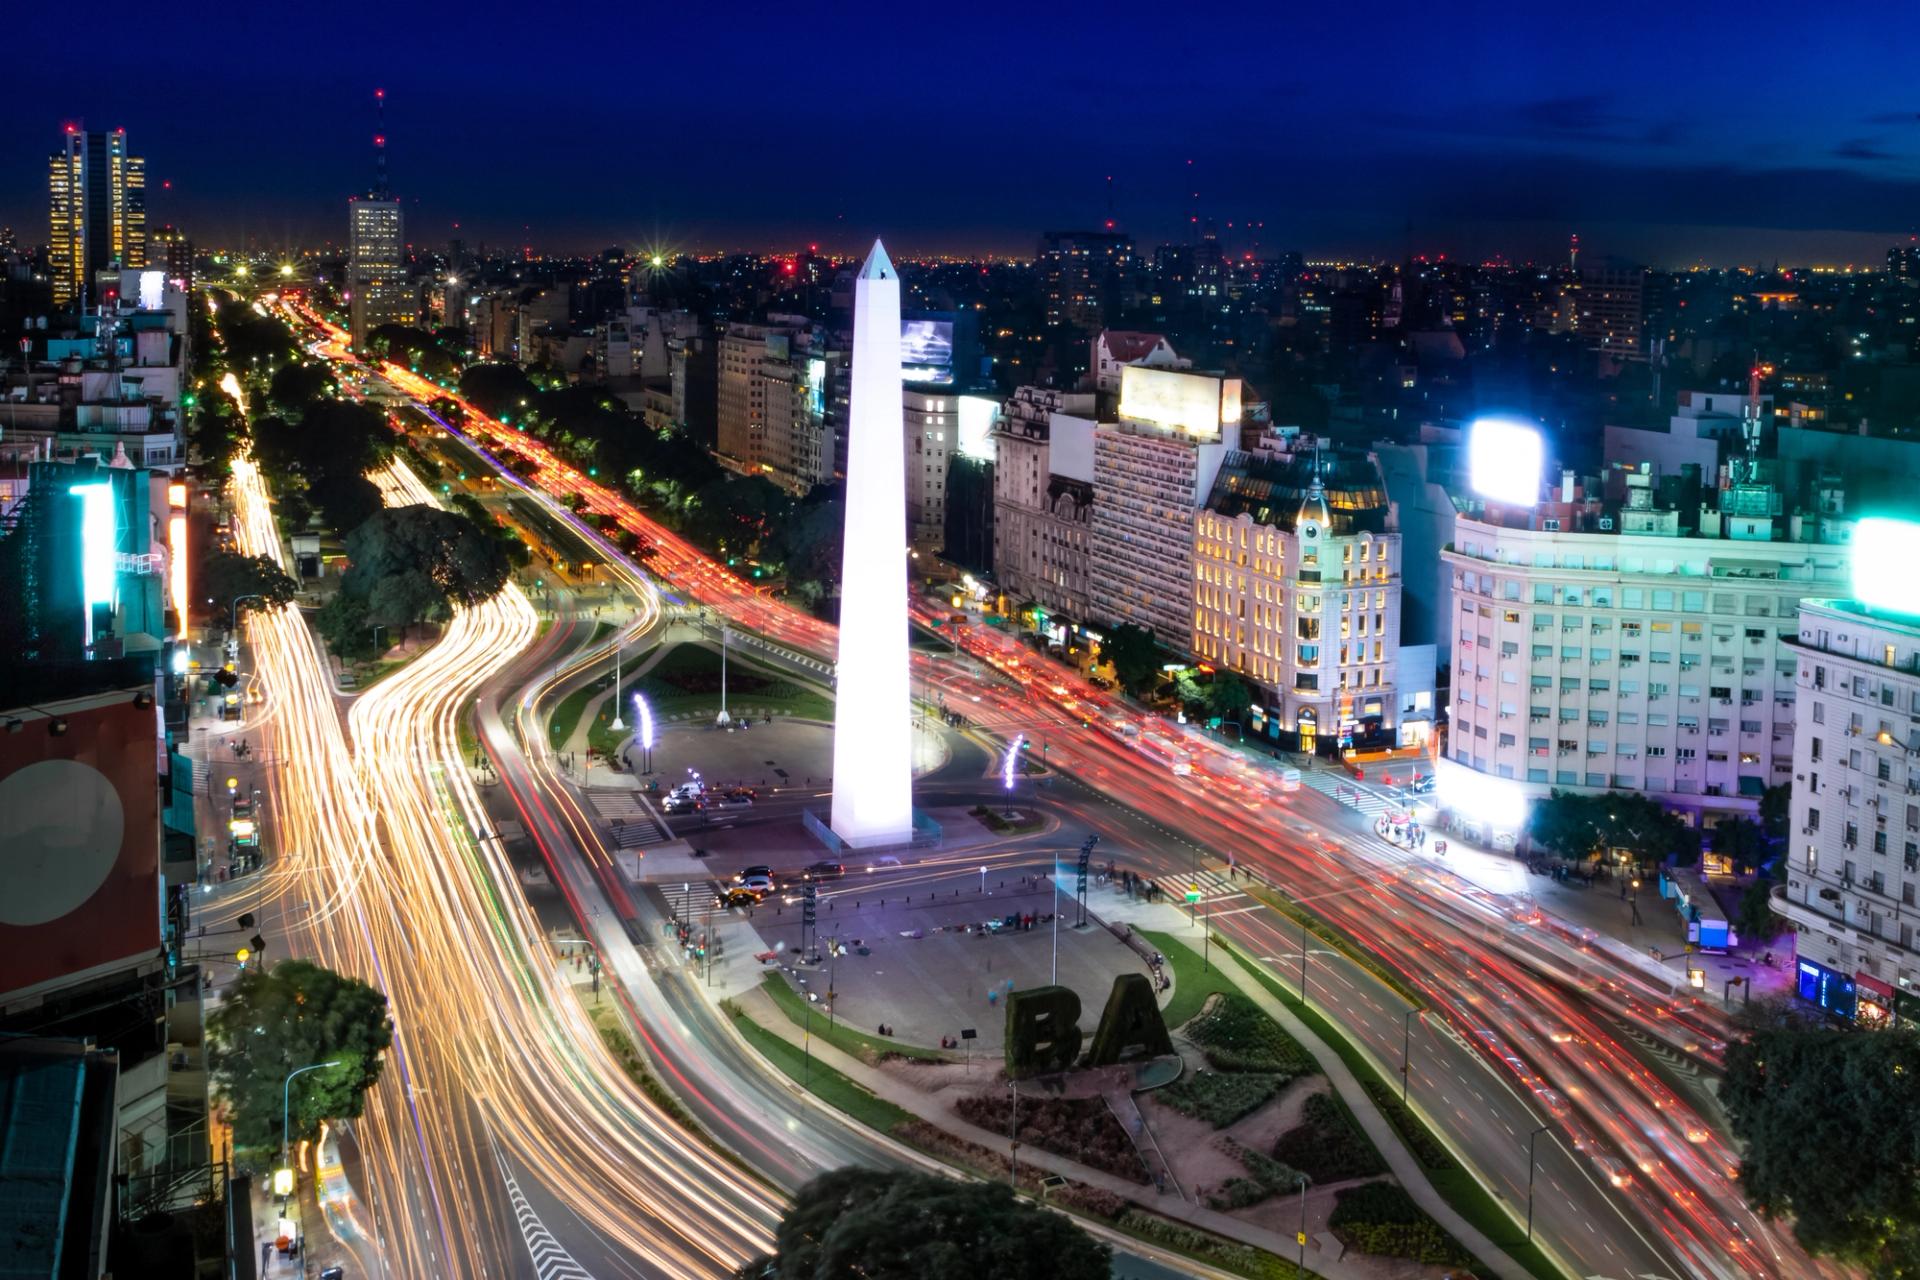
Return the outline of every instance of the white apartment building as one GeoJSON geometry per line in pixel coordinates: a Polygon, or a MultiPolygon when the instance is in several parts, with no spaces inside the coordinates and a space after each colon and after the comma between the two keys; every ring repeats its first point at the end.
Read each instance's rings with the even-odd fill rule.
{"type": "Polygon", "coordinates": [[[1016,599],[1036,603],[1050,614],[1085,621],[1089,606],[1089,536],[1093,503],[1094,395],[1022,386],[1005,402],[994,435],[994,572],[1001,588],[1016,599]]]}
{"type": "MultiPolygon", "coordinates": [[[[1654,509],[1648,474],[1635,473],[1628,508],[1611,514],[1563,505],[1561,516],[1521,513],[1532,527],[1512,527],[1480,514],[1461,513],[1441,559],[1453,591],[1451,723],[1446,756],[1457,765],[1516,785],[1503,795],[1526,801],[1555,790],[1641,790],[1685,813],[1754,812],[1764,788],[1790,780],[1793,759],[1795,660],[1784,643],[1797,635],[1799,599],[1828,592],[1844,576],[1844,549],[1815,539],[1834,530],[1795,518],[1790,532],[1807,541],[1769,540],[1772,518],[1701,512],[1702,537],[1683,534],[1677,512],[1654,509]]],[[[1524,814],[1524,804],[1502,805],[1509,813],[1524,814]]]]}
{"type": "Polygon", "coordinates": [[[1243,730],[1311,752],[1324,736],[1346,743],[1395,745],[1401,595],[1400,536],[1376,458],[1357,452],[1316,457],[1310,441],[1300,441],[1292,451],[1229,452],[1194,527],[1192,653],[1220,669],[1236,671],[1255,687],[1253,715],[1243,730]]]}
{"type": "Polygon", "coordinates": [[[1170,369],[1191,369],[1191,360],[1179,357],[1164,335],[1140,331],[1102,330],[1092,341],[1092,370],[1096,392],[1115,394],[1121,390],[1122,369],[1129,365],[1170,369]]]}
{"type": "Polygon", "coordinates": [[[716,455],[721,464],[743,474],[761,474],[795,494],[833,479],[846,423],[846,353],[830,349],[826,334],[803,317],[775,316],[766,324],[730,323],[718,341],[716,384],[716,455]]]}
{"type": "Polygon", "coordinates": [[[1812,599],[1801,602],[1796,634],[1787,639],[1797,698],[1786,884],[1773,901],[1797,933],[1797,989],[1802,997],[1840,1014],[1880,1023],[1894,1010],[1903,1018],[1920,1016],[1920,949],[1916,949],[1916,927],[1920,925],[1920,619],[1883,612],[1852,600],[1812,599]]]}
{"type": "Polygon", "coordinates": [[[1089,566],[1089,601],[1094,619],[1112,625],[1134,624],[1152,630],[1161,645],[1183,651],[1193,634],[1194,517],[1208,496],[1228,449],[1226,432],[1237,441],[1240,419],[1241,381],[1208,374],[1128,366],[1124,368],[1118,422],[1099,424],[1094,434],[1094,489],[1089,566]]]}

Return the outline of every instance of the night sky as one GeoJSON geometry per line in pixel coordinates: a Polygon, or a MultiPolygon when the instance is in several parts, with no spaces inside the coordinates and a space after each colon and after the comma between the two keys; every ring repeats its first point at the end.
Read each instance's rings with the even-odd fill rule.
{"type": "Polygon", "coordinates": [[[1558,258],[1573,230],[1589,256],[1616,254],[1659,264],[1881,261],[1887,244],[1920,228],[1920,90],[1911,56],[1912,5],[1339,3],[1310,5],[896,4],[206,5],[29,5],[10,15],[0,216],[34,244],[46,239],[45,162],[65,121],[124,128],[149,165],[151,221],[180,223],[202,245],[248,243],[261,250],[344,235],[344,197],[370,182],[374,87],[386,89],[393,186],[410,202],[409,238],[583,251],[605,247],[851,249],[878,231],[900,252],[1030,252],[1041,228],[1099,225],[1112,198],[1117,223],[1147,243],[1184,236],[1195,205],[1236,251],[1298,249],[1312,256],[1421,254],[1558,258]]]}

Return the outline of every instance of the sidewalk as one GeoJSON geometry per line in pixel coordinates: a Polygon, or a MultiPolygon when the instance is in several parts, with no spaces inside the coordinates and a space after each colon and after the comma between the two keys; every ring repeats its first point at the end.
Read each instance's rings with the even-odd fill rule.
{"type": "Polygon", "coordinates": [[[1711,1005],[1725,1011],[1726,982],[1733,977],[1751,981],[1755,990],[1741,992],[1737,1000],[1788,993],[1794,980],[1784,938],[1774,966],[1764,964],[1754,948],[1737,948],[1725,954],[1686,953],[1686,926],[1673,900],[1660,897],[1657,879],[1642,882],[1637,890],[1618,878],[1596,880],[1590,888],[1529,872],[1525,862],[1512,854],[1493,851],[1438,827],[1429,828],[1426,846],[1415,851],[1379,831],[1379,815],[1395,804],[1375,788],[1337,770],[1320,767],[1302,772],[1305,785],[1365,818],[1374,835],[1410,860],[1449,873],[1499,900],[1517,920],[1538,913],[1617,963],[1630,967],[1679,994],[1687,987],[1687,965],[1705,972],[1704,985],[1697,994],[1711,1005]],[[1436,841],[1445,841],[1445,855],[1436,852],[1436,841]]]}

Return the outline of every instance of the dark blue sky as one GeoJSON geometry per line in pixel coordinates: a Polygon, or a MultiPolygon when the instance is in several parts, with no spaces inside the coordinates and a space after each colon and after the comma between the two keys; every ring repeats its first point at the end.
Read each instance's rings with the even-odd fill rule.
{"type": "Polygon", "coordinates": [[[410,239],[441,244],[459,222],[467,239],[565,250],[656,243],[680,249],[854,247],[879,231],[900,251],[1030,251],[1042,227],[1098,224],[1112,174],[1118,222],[1147,242],[1183,235],[1192,203],[1240,248],[1247,223],[1264,221],[1260,247],[1335,254],[1557,255],[1575,229],[1589,254],[1617,253],[1659,263],[1879,260],[1890,240],[1920,228],[1920,90],[1911,60],[1911,4],[1670,3],[1593,5],[1355,2],[1311,5],[961,3],[251,6],[186,2],[177,8],[110,4],[71,10],[38,4],[10,17],[6,125],[0,136],[0,217],[36,243],[46,237],[44,160],[65,120],[126,129],[150,169],[152,218],[180,223],[205,245],[247,237],[261,248],[343,234],[345,196],[369,181],[374,87],[386,88],[393,185],[411,202],[410,239]]]}

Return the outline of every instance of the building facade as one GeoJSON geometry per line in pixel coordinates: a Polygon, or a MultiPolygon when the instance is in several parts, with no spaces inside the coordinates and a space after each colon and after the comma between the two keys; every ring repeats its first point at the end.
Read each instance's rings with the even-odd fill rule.
{"type": "Polygon", "coordinates": [[[1703,511],[1698,531],[1682,530],[1678,513],[1654,507],[1649,474],[1641,472],[1622,511],[1532,518],[1532,527],[1508,527],[1481,513],[1458,516],[1452,545],[1441,556],[1453,592],[1451,727],[1447,755],[1458,766],[1518,784],[1514,794],[1533,800],[1555,789],[1590,792],[1618,789],[1642,791],[1685,813],[1753,813],[1765,788],[1790,780],[1793,756],[1795,660],[1782,642],[1796,636],[1799,598],[1827,592],[1845,571],[1836,531],[1814,522],[1792,522],[1793,540],[1771,540],[1772,517],[1721,519],[1703,511]]]}
{"type": "Polygon", "coordinates": [[[1043,234],[1036,261],[1045,310],[1045,322],[1049,328],[1069,327],[1095,329],[1104,323],[1107,308],[1125,303],[1131,292],[1138,265],[1133,238],[1115,231],[1049,231],[1043,234]]]}
{"type": "Polygon", "coordinates": [[[1089,606],[1096,621],[1112,625],[1133,624],[1152,630],[1160,644],[1183,651],[1192,638],[1194,537],[1194,515],[1207,498],[1228,449],[1225,437],[1237,438],[1240,419],[1240,381],[1215,375],[1125,366],[1118,421],[1099,424],[1093,435],[1093,503],[1089,564],[1089,606]]]}
{"type": "Polygon", "coordinates": [[[1005,402],[994,435],[994,568],[1000,587],[1014,599],[1033,602],[1050,614],[1085,620],[1089,615],[1089,543],[1093,502],[1092,461],[1094,396],[1024,386],[1005,402]]]}
{"type": "Polygon", "coordinates": [[[356,346],[362,345],[372,330],[386,324],[415,325],[419,318],[417,299],[406,280],[404,217],[400,200],[381,194],[353,197],[349,203],[348,285],[351,338],[356,346]]]}
{"type": "Polygon", "coordinates": [[[1296,440],[1290,449],[1228,453],[1194,526],[1192,653],[1219,669],[1240,673],[1254,688],[1254,716],[1244,730],[1312,752],[1329,739],[1343,745],[1395,744],[1401,598],[1400,534],[1376,459],[1364,453],[1321,453],[1312,441],[1296,440]]]}
{"type": "Polygon", "coordinates": [[[716,457],[725,467],[745,475],[761,474],[791,492],[802,493],[817,484],[831,482],[842,463],[847,419],[847,353],[833,348],[825,331],[801,317],[775,316],[765,324],[729,323],[718,342],[716,384],[717,433],[716,457]]]}
{"type": "Polygon", "coordinates": [[[144,267],[147,263],[144,159],[129,154],[125,129],[93,133],[68,125],[60,149],[49,158],[50,229],[49,256],[54,305],[74,308],[99,299],[92,297],[95,272],[115,267],[144,267]]]}
{"type": "Polygon", "coordinates": [[[1920,1017],[1920,950],[1915,943],[1920,924],[1920,619],[1883,612],[1850,600],[1804,600],[1786,649],[1794,669],[1795,721],[1786,883],[1773,902],[1797,932],[1797,988],[1802,997],[1838,1013],[1880,1023],[1896,1010],[1902,1018],[1920,1017]]]}

